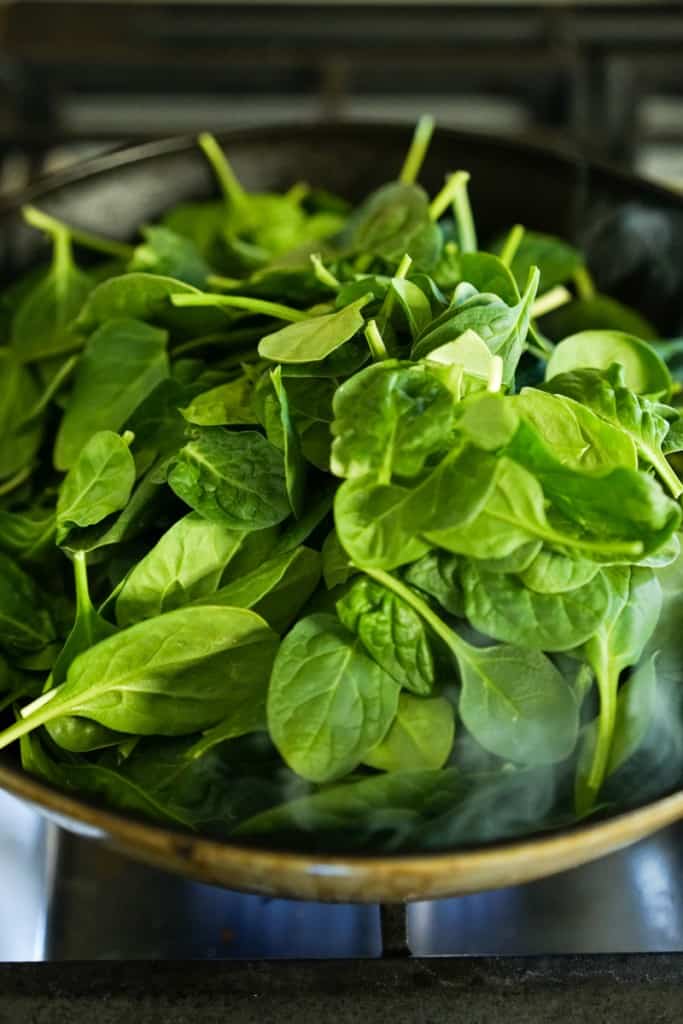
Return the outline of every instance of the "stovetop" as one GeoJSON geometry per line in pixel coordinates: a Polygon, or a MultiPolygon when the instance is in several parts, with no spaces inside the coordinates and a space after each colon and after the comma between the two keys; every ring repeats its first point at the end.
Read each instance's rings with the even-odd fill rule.
{"type": "Polygon", "coordinates": [[[95,840],[73,836],[48,823],[12,797],[0,793],[0,963],[21,961],[290,959],[375,958],[404,951],[416,956],[507,956],[683,952],[683,825],[675,826],[601,861],[531,884],[453,899],[412,903],[406,910],[368,905],[325,905],[247,895],[184,880],[126,859],[95,840]]]}

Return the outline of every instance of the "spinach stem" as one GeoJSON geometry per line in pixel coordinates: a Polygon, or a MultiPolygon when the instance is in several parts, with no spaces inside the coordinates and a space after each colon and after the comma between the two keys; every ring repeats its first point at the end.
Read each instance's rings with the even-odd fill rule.
{"type": "Polygon", "coordinates": [[[573,278],[579,298],[583,300],[588,300],[594,298],[596,294],[596,289],[591,275],[586,267],[583,266],[576,269],[573,274],[573,278]]]}
{"type": "Polygon", "coordinates": [[[22,208],[23,217],[28,224],[54,237],[60,232],[67,232],[72,242],[85,248],[127,260],[133,256],[134,246],[78,229],[64,223],[43,211],[30,205],[22,208]]]}
{"type": "Polygon", "coordinates": [[[604,642],[600,645],[597,661],[594,666],[600,699],[600,709],[598,721],[598,732],[590,768],[586,783],[586,791],[582,799],[583,806],[579,809],[582,813],[591,809],[605,779],[611,751],[616,718],[618,683],[619,672],[615,667],[604,642]]]}
{"type": "Polygon", "coordinates": [[[207,282],[210,287],[221,289],[230,289],[244,285],[241,279],[227,277],[217,274],[212,274],[207,277],[207,282]]]}
{"type": "Polygon", "coordinates": [[[367,324],[364,330],[364,334],[374,361],[379,362],[388,358],[388,353],[380,331],[375,320],[371,319],[367,324]]]}
{"type": "Polygon", "coordinates": [[[305,311],[298,310],[278,303],[251,297],[227,295],[214,295],[209,293],[193,294],[177,293],[171,295],[171,301],[174,306],[178,307],[199,306],[213,306],[240,309],[257,314],[262,314],[293,322],[297,322],[309,319],[309,314],[305,311]]]}
{"type": "Polygon", "coordinates": [[[525,233],[524,225],[516,224],[511,229],[506,239],[500,254],[501,261],[508,267],[510,267],[525,233]]]}
{"type": "Polygon", "coordinates": [[[531,308],[531,315],[534,319],[540,317],[572,301],[572,294],[562,285],[558,285],[539,296],[534,302],[531,308]]]}
{"type": "Polygon", "coordinates": [[[210,163],[223,194],[225,201],[236,209],[243,208],[247,201],[247,196],[232,168],[223,150],[213,135],[209,133],[201,133],[198,137],[198,143],[210,163]]]}
{"type": "Polygon", "coordinates": [[[69,710],[74,701],[57,701],[58,709],[54,709],[54,698],[58,696],[61,687],[57,687],[43,694],[22,710],[20,719],[11,726],[0,732],[0,749],[3,749],[22,736],[47,723],[55,718],[60,717],[69,710]]]}
{"type": "Polygon", "coordinates": [[[447,175],[445,184],[433,199],[429,208],[429,213],[431,220],[436,221],[439,219],[454,199],[456,191],[461,187],[460,176],[466,172],[457,172],[447,175]]]}
{"type": "Polygon", "coordinates": [[[503,372],[504,366],[503,359],[498,355],[494,354],[491,359],[489,370],[487,385],[487,391],[493,393],[497,393],[501,391],[503,380],[503,372]]]}
{"type": "Polygon", "coordinates": [[[87,569],[87,557],[85,551],[75,551],[72,557],[73,563],[76,598],[76,620],[84,623],[89,645],[93,644],[93,635],[91,619],[94,613],[94,608],[90,596],[87,569]]]}
{"type": "Polygon", "coordinates": [[[453,196],[453,208],[455,218],[459,231],[460,248],[462,252],[477,252],[477,242],[476,231],[468,193],[469,172],[460,171],[455,174],[456,186],[453,196]]]}
{"type": "Polygon", "coordinates": [[[540,352],[542,358],[547,359],[554,349],[552,342],[547,339],[533,322],[530,322],[529,329],[529,334],[540,352]]]}
{"type": "Polygon", "coordinates": [[[417,179],[430,143],[434,128],[434,118],[430,115],[424,114],[418,119],[409,149],[399,176],[399,181],[404,184],[413,184],[417,179]]]}
{"type": "MultiPolygon", "coordinates": [[[[377,315],[377,320],[385,327],[390,318],[395,304],[396,294],[390,283],[379,311],[377,315]]],[[[392,280],[404,280],[406,277],[412,264],[412,257],[406,252],[401,259],[392,280]]]]}
{"type": "Polygon", "coordinates": [[[306,182],[300,181],[292,185],[285,194],[285,198],[293,204],[298,205],[303,201],[310,192],[310,185],[306,182]]]}
{"type": "Polygon", "coordinates": [[[329,269],[325,267],[320,254],[314,253],[310,255],[310,260],[312,264],[316,278],[323,284],[334,290],[338,290],[341,286],[339,281],[333,273],[329,269]]]}

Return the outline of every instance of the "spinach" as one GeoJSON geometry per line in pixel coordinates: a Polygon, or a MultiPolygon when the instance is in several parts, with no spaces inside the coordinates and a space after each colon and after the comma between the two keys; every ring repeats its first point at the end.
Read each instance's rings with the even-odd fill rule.
{"type": "Polygon", "coordinates": [[[295,772],[312,781],[322,782],[341,777],[361,763],[366,755],[386,734],[397,712],[399,687],[383,669],[362,652],[360,642],[332,616],[319,614],[300,620],[282,642],[275,661],[268,694],[267,709],[269,732],[285,761],[295,772]]]}
{"type": "Polygon", "coordinates": [[[83,447],[95,433],[102,430],[119,431],[139,405],[169,373],[166,350],[167,334],[135,319],[111,319],[89,338],[77,371],[71,399],[60,425],[55,444],[54,457],[56,468],[68,470],[76,461],[83,447]]]}
{"type": "Polygon", "coordinates": [[[221,721],[248,693],[261,692],[266,686],[278,639],[258,615],[243,609],[206,606],[180,609],[132,626],[96,644],[73,660],[64,683],[48,692],[23,711],[22,718],[0,734],[0,748],[27,733],[66,714],[82,716],[116,730],[144,735],[183,735],[207,729],[221,721]]]}
{"type": "Polygon", "coordinates": [[[398,684],[418,695],[427,695],[433,690],[435,679],[433,658],[424,624],[414,610],[395,594],[385,589],[367,577],[361,576],[336,604],[339,620],[348,630],[357,635],[367,652],[398,684]]]}
{"type": "Polygon", "coordinates": [[[19,738],[23,767],[62,788],[176,827],[315,849],[429,851],[569,825],[587,815],[634,806],[680,784],[683,768],[680,630],[683,584],[680,536],[683,433],[679,389],[681,340],[661,341],[641,314],[596,291],[581,253],[563,240],[514,226],[493,254],[479,248],[466,171],[451,172],[433,198],[416,182],[434,124],[422,117],[398,176],[353,208],[301,182],[283,193],[252,193],[241,183],[215,138],[198,138],[221,191],[218,200],[182,204],[141,229],[137,245],[91,235],[30,207],[24,218],[52,241],[52,259],[2,291],[0,313],[6,339],[0,358],[0,713],[18,707],[18,718],[0,736],[0,748],[19,738]],[[105,258],[81,271],[71,253],[77,245],[105,258]]]}
{"type": "Polygon", "coordinates": [[[364,322],[361,310],[367,303],[369,297],[364,295],[356,301],[336,312],[313,317],[289,325],[272,334],[264,336],[258,346],[259,355],[264,358],[286,364],[306,364],[324,360],[355,336],[362,327],[364,322]]]}
{"type": "Polygon", "coordinates": [[[175,523],[133,568],[126,578],[116,600],[116,618],[119,626],[127,626],[216,593],[223,571],[238,550],[245,536],[245,531],[230,529],[221,523],[211,522],[193,512],[175,523]]]}
{"type": "Polygon", "coordinates": [[[181,500],[203,516],[233,529],[262,529],[276,524],[287,518],[289,507],[282,456],[278,449],[257,432],[249,431],[234,433],[215,427],[198,429],[195,436],[178,453],[168,474],[168,483],[181,500]]]}
{"type": "Polygon", "coordinates": [[[69,471],[61,486],[56,508],[57,543],[63,543],[72,527],[87,527],[98,523],[109,515],[122,509],[127,505],[135,482],[135,466],[126,438],[109,431],[101,431],[93,435],[81,450],[77,460],[69,471]]]}
{"type": "Polygon", "coordinates": [[[607,370],[615,363],[623,367],[625,385],[638,395],[661,396],[667,397],[671,392],[672,380],[665,363],[648,343],[636,337],[620,331],[608,330],[587,330],[566,338],[553,349],[546,367],[546,380],[578,369],[593,368],[607,370]]]}

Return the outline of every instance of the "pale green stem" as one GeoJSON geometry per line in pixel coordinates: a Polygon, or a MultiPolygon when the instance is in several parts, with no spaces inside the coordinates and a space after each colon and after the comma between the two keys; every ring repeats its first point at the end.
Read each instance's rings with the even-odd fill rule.
{"type": "Polygon", "coordinates": [[[320,254],[310,254],[310,259],[317,279],[323,284],[334,290],[338,290],[341,286],[340,282],[336,277],[329,269],[325,267],[320,254]]]}
{"type": "Polygon", "coordinates": [[[212,134],[208,133],[201,133],[198,137],[198,143],[211,165],[227,203],[237,208],[243,207],[247,200],[247,196],[233,170],[224,152],[212,134]]]}
{"type": "Polygon", "coordinates": [[[24,467],[11,477],[1,482],[0,483],[0,497],[8,494],[19,487],[30,477],[33,469],[32,464],[24,467]]]}
{"type": "Polygon", "coordinates": [[[239,286],[243,284],[242,279],[231,278],[216,274],[212,274],[207,277],[207,282],[210,287],[221,289],[231,289],[239,286]]]}
{"type": "Polygon", "coordinates": [[[525,232],[524,225],[516,224],[511,229],[503,246],[500,256],[501,261],[510,268],[525,232]]]}
{"type": "Polygon", "coordinates": [[[63,223],[50,215],[32,206],[26,206],[22,208],[23,216],[27,223],[53,237],[60,231],[67,231],[73,243],[89,249],[126,260],[132,257],[134,250],[133,246],[84,231],[63,223]]]}
{"type": "Polygon", "coordinates": [[[195,294],[178,293],[171,295],[171,301],[174,306],[181,307],[207,307],[211,306],[240,309],[257,314],[261,314],[293,322],[298,322],[309,319],[309,313],[277,303],[251,297],[224,295],[215,295],[207,293],[195,294]]]}
{"type": "Polygon", "coordinates": [[[373,361],[378,362],[388,358],[388,353],[380,331],[375,320],[371,319],[367,324],[364,330],[365,337],[372,355],[373,361]]]}
{"type": "Polygon", "coordinates": [[[531,317],[536,318],[541,317],[552,311],[561,307],[572,301],[573,295],[562,285],[558,285],[544,293],[536,299],[531,308],[531,317]]]}
{"type": "Polygon", "coordinates": [[[552,342],[544,336],[532,321],[529,326],[529,334],[538,348],[541,352],[544,359],[547,359],[554,349],[552,342]]]}
{"type": "Polygon", "coordinates": [[[306,197],[310,191],[310,185],[305,182],[296,182],[285,194],[285,198],[294,204],[299,205],[306,197]]]}
{"type": "Polygon", "coordinates": [[[581,267],[573,272],[573,278],[579,297],[584,300],[595,298],[596,291],[594,283],[590,274],[586,267],[581,267]]]}
{"type": "Polygon", "coordinates": [[[418,176],[426,154],[434,129],[434,120],[432,116],[425,114],[418,119],[409,149],[399,176],[399,181],[404,184],[411,184],[415,182],[418,176]]]}
{"type": "Polygon", "coordinates": [[[604,782],[612,746],[616,715],[619,672],[615,667],[606,650],[602,649],[599,663],[595,668],[600,700],[600,710],[598,722],[598,735],[586,786],[591,794],[590,807],[593,804],[604,782]]]}
{"type": "Polygon", "coordinates": [[[469,173],[464,171],[456,172],[457,186],[453,199],[454,215],[459,231],[460,248],[462,252],[477,252],[477,241],[475,225],[468,194],[469,173]]]}
{"type": "Polygon", "coordinates": [[[493,355],[490,363],[487,387],[487,391],[493,393],[497,393],[501,391],[503,379],[503,371],[504,367],[503,360],[499,355],[493,355]]]}
{"type": "MultiPolygon", "coordinates": [[[[448,207],[454,200],[456,192],[462,187],[462,176],[467,172],[456,172],[451,174],[447,175],[445,184],[432,201],[429,208],[429,214],[432,221],[436,221],[441,217],[448,207]]],[[[466,175],[467,181],[470,175],[466,175]]]]}
{"type": "Polygon", "coordinates": [[[4,749],[17,739],[52,720],[66,714],[77,705],[77,697],[67,702],[59,701],[57,712],[51,706],[55,698],[61,690],[61,686],[47,692],[22,710],[22,717],[11,726],[0,733],[0,749],[4,749]]]}

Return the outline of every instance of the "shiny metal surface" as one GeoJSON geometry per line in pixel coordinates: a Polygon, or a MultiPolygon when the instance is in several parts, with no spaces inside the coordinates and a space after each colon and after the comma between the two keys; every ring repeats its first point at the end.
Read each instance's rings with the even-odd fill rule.
{"type": "MultiPolygon", "coordinates": [[[[380,914],[377,905],[327,905],[245,895],[192,882],[130,861],[99,842],[66,833],[10,797],[0,793],[0,961],[70,960],[376,957],[381,954],[380,914]]],[[[446,900],[413,903],[408,909],[408,941],[413,955],[517,955],[582,953],[683,952],[683,826],[676,825],[626,850],[573,871],[522,886],[446,900]]]]}

